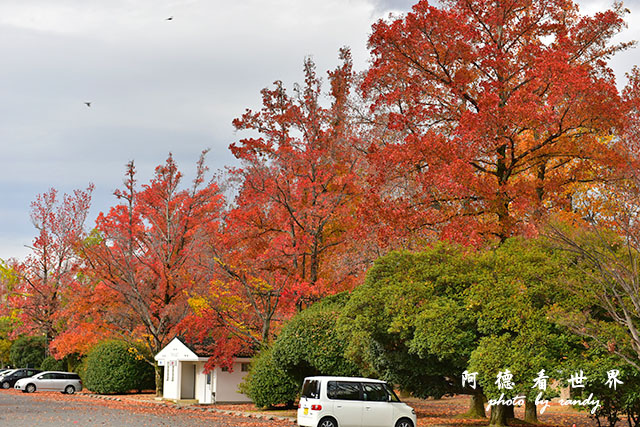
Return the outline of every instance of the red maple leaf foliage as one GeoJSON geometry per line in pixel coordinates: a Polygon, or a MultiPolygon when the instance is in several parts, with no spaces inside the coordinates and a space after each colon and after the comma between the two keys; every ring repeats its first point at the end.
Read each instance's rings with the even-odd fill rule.
{"type": "Polygon", "coordinates": [[[2,279],[8,291],[7,306],[19,320],[12,332],[14,334],[45,335],[48,343],[67,327],[62,311],[67,293],[75,284],[77,271],[81,263],[74,249],[77,244],[85,235],[84,225],[90,207],[93,184],[85,190],[76,190],[71,194],[66,194],[60,199],[57,190],[53,188],[45,193],[38,195],[31,205],[31,221],[38,232],[30,247],[30,252],[22,262],[14,259],[8,261],[8,267],[2,279]]]}
{"type": "Polygon", "coordinates": [[[328,106],[323,106],[323,91],[312,60],[304,61],[305,83],[296,86],[290,95],[281,82],[275,82],[274,87],[262,90],[263,107],[259,112],[249,111],[233,122],[236,129],[252,131],[260,137],[242,139],[230,147],[234,155],[242,161],[242,167],[231,170],[232,179],[238,184],[238,192],[232,207],[226,214],[221,232],[211,245],[215,267],[215,278],[209,291],[199,302],[198,313],[205,320],[200,331],[213,324],[224,326],[229,330],[229,336],[243,341],[250,347],[256,347],[268,341],[282,320],[288,318],[292,312],[328,294],[352,288],[363,268],[349,234],[356,224],[355,211],[362,193],[358,172],[363,158],[355,149],[357,143],[348,100],[353,84],[353,76],[350,52],[345,48],[341,52],[342,64],[329,74],[330,89],[328,106]]]}
{"type": "Polygon", "coordinates": [[[243,161],[243,167],[233,171],[242,186],[236,200],[237,208],[229,212],[230,231],[244,233],[257,238],[261,245],[270,251],[269,257],[275,256],[276,263],[299,286],[297,302],[309,302],[326,293],[350,288],[353,277],[351,269],[327,269],[327,261],[345,248],[348,233],[355,225],[353,213],[362,191],[358,167],[362,167],[362,156],[354,149],[357,142],[348,108],[348,96],[352,86],[353,76],[350,52],[345,48],[341,52],[343,64],[329,74],[331,86],[331,105],[323,108],[321,83],[315,72],[315,66],[311,60],[305,61],[305,84],[294,88],[294,96],[289,96],[280,82],[276,82],[274,90],[263,89],[263,109],[256,113],[248,111],[233,123],[237,129],[258,131],[263,137],[244,139],[230,147],[235,156],[243,161]]]}
{"type": "Polygon", "coordinates": [[[405,16],[375,23],[369,42],[374,59],[363,86],[373,101],[377,120],[398,134],[397,140],[372,143],[371,158],[376,170],[372,179],[378,190],[366,208],[374,214],[373,221],[381,221],[394,230],[431,230],[446,238],[474,244],[494,235],[502,240],[513,234],[531,231],[542,211],[573,210],[572,198],[583,183],[607,180],[627,170],[624,156],[617,146],[625,110],[606,60],[630,44],[612,45],[610,41],[624,26],[622,5],[591,17],[579,15],[576,4],[567,0],[449,0],[436,7],[422,0],[405,16]]]}
{"type": "Polygon", "coordinates": [[[144,343],[150,352],[145,355],[149,363],[154,364],[153,358],[176,334],[178,325],[189,312],[188,298],[200,286],[207,283],[203,246],[210,240],[210,234],[217,230],[223,199],[214,181],[206,182],[205,151],[199,160],[196,177],[189,188],[181,189],[182,175],[170,154],[164,165],[158,166],[150,183],[137,188],[134,162],[128,164],[124,189],[114,192],[120,203],[98,216],[94,233],[78,248],[84,260],[83,273],[85,280],[76,290],[76,297],[73,304],[69,304],[70,318],[70,329],[52,344],[58,355],[86,349],[89,339],[98,339],[106,335],[144,343]],[[74,344],[81,344],[83,348],[74,348],[74,344]]]}

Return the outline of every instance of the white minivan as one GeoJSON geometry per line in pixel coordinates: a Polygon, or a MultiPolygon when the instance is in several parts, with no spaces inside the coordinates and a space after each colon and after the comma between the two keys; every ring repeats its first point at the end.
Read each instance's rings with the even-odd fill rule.
{"type": "Polygon", "coordinates": [[[82,381],[77,373],[53,371],[45,371],[28,378],[22,378],[16,382],[14,388],[25,393],[32,393],[37,390],[42,391],[57,391],[68,394],[73,394],[78,391],[82,391],[82,381]]]}
{"type": "Polygon", "coordinates": [[[302,389],[297,414],[297,422],[299,426],[310,427],[414,427],[416,423],[416,414],[412,408],[399,400],[392,387],[383,381],[366,378],[317,376],[305,378],[302,389]]]}

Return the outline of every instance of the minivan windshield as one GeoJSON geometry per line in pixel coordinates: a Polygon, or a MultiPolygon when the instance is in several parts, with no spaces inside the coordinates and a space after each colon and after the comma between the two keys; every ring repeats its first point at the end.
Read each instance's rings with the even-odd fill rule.
{"type": "Polygon", "coordinates": [[[301,393],[301,397],[317,399],[320,398],[320,382],[317,380],[306,380],[303,385],[302,391],[301,393]]]}

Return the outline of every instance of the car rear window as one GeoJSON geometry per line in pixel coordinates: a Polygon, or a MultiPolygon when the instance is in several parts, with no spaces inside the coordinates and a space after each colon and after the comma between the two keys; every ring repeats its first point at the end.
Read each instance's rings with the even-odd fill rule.
{"type": "Polygon", "coordinates": [[[329,381],[327,385],[327,394],[328,398],[332,399],[341,400],[361,400],[360,395],[360,383],[355,382],[337,381],[329,381]]]}
{"type": "Polygon", "coordinates": [[[63,374],[65,378],[65,379],[74,380],[79,380],[80,378],[78,374],[71,373],[69,374],[63,374]]]}
{"type": "Polygon", "coordinates": [[[320,397],[320,382],[317,380],[306,380],[303,385],[301,396],[302,397],[317,399],[320,397]]]}

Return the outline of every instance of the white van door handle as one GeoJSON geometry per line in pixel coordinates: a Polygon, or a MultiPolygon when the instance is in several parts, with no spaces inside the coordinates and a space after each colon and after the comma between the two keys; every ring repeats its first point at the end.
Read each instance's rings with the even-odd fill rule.
{"type": "Polygon", "coordinates": [[[339,409],[340,409],[343,407],[340,405],[335,406],[339,409]]]}
{"type": "Polygon", "coordinates": [[[366,409],[369,410],[372,408],[369,406],[365,406],[366,409]]]}

